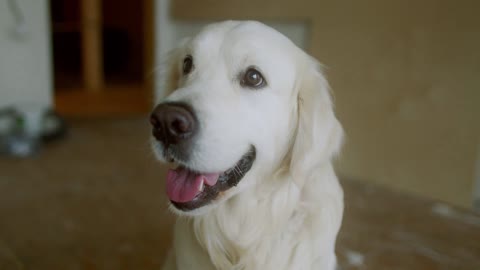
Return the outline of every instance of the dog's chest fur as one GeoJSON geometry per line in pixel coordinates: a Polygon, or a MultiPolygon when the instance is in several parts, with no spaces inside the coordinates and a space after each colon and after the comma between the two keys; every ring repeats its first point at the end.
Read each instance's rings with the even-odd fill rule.
{"type": "Polygon", "coordinates": [[[334,269],[335,262],[334,247],[335,239],[327,239],[332,234],[331,229],[335,229],[335,225],[319,230],[318,226],[326,226],[329,213],[328,209],[312,209],[308,202],[302,202],[304,196],[290,179],[275,179],[276,188],[270,189],[272,193],[261,196],[244,193],[228,201],[206,215],[199,217],[178,219],[175,229],[177,261],[178,270],[228,269],[243,270],[260,269],[264,270],[301,269],[334,269]]]}

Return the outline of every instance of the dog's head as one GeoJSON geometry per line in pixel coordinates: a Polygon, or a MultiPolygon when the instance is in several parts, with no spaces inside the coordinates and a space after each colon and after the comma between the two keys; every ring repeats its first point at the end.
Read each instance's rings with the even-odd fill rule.
{"type": "Polygon", "coordinates": [[[244,190],[256,186],[286,164],[295,182],[301,187],[313,168],[323,162],[328,162],[340,145],[342,130],[334,115],[327,83],[316,62],[280,33],[260,23],[227,21],[209,26],[196,36],[183,42],[171,52],[162,73],[163,90],[166,96],[155,108],[151,116],[154,152],[161,161],[173,163],[176,168],[167,171],[167,193],[172,204],[179,213],[200,214],[244,190]]]}

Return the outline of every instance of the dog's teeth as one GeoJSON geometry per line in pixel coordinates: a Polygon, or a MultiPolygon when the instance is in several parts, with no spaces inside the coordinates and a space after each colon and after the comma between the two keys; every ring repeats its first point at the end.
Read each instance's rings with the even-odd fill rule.
{"type": "Polygon", "coordinates": [[[203,192],[204,188],[204,180],[202,179],[201,183],[198,189],[200,192],[203,192]]]}

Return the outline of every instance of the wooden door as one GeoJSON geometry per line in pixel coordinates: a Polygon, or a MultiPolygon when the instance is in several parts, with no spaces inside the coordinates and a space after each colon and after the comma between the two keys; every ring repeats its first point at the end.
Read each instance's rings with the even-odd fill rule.
{"type": "Polygon", "coordinates": [[[151,107],[153,79],[152,73],[153,67],[153,0],[134,1],[126,0],[51,0],[51,6],[53,51],[54,61],[55,101],[56,110],[61,114],[67,116],[121,116],[147,113],[151,107]]]}

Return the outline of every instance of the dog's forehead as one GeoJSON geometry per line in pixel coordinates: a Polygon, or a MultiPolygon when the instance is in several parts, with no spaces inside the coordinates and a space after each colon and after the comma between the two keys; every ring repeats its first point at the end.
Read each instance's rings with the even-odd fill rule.
{"type": "Polygon", "coordinates": [[[286,54],[290,55],[298,49],[289,39],[279,32],[272,28],[261,23],[252,21],[228,21],[210,25],[198,34],[192,41],[193,48],[203,54],[205,52],[222,52],[228,54],[235,54],[239,55],[243,54],[262,53],[266,57],[280,55],[284,58],[286,54]]]}

